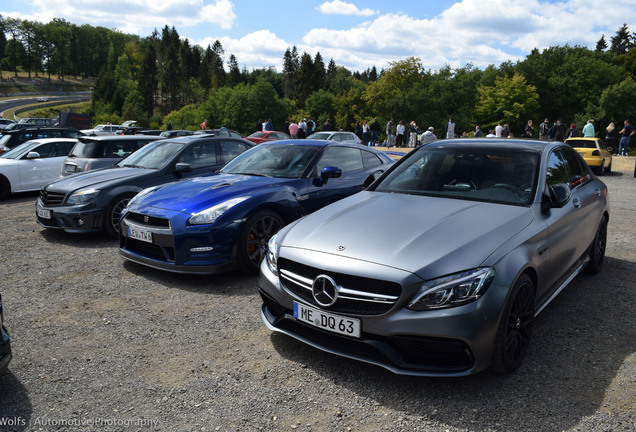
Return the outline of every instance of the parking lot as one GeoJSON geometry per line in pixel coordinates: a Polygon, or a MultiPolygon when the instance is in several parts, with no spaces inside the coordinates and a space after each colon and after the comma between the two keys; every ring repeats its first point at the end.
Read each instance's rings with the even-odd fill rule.
{"type": "MultiPolygon", "coordinates": [[[[636,429],[636,182],[633,176],[634,158],[616,158],[612,173],[603,177],[609,188],[611,206],[605,267],[598,276],[579,275],[536,320],[531,351],[520,369],[508,377],[489,372],[462,379],[435,379],[398,376],[383,369],[327,354],[266,329],[260,320],[256,278],[238,273],[199,277],[171,274],[128,263],[119,256],[116,243],[102,234],[78,235],[45,230],[35,222],[35,193],[14,196],[0,203],[0,249],[1,289],[6,325],[11,335],[14,358],[0,381],[0,431],[137,431],[249,431],[253,430],[350,431],[632,431],[636,429]]],[[[393,222],[378,221],[378,229],[390,229],[393,222]]]]}

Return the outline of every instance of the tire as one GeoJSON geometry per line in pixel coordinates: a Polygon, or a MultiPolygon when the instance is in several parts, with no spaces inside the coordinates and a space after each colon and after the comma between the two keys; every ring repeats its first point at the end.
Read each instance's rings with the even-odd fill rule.
{"type": "MultiPolygon", "coordinates": [[[[0,176],[0,200],[3,200],[9,196],[11,192],[11,187],[9,181],[4,177],[0,176]]],[[[635,174],[636,176],[636,171],[635,174]]]]}
{"type": "Polygon", "coordinates": [[[237,251],[239,264],[241,271],[251,274],[258,274],[260,264],[267,252],[267,247],[269,239],[281,229],[285,224],[280,215],[272,211],[266,210],[257,213],[248,219],[240,236],[237,251]]]}
{"type": "Polygon", "coordinates": [[[495,371],[501,373],[510,373],[517,369],[523,361],[530,345],[535,309],[535,293],[533,281],[527,274],[522,274],[513,286],[500,321],[496,337],[491,367],[495,371]]]}
{"type": "Polygon", "coordinates": [[[612,169],[612,162],[610,159],[610,162],[607,168],[606,169],[606,173],[611,173],[612,169]]]}
{"type": "Polygon", "coordinates": [[[124,209],[130,200],[135,195],[131,194],[121,195],[115,198],[108,206],[104,216],[104,230],[107,235],[113,238],[117,239],[119,234],[119,218],[123,209],[124,209]]]}
{"type": "Polygon", "coordinates": [[[600,272],[604,261],[607,238],[607,218],[603,217],[600,223],[593,241],[590,247],[589,256],[589,261],[585,268],[585,271],[590,274],[595,274],[600,272]]]}
{"type": "Polygon", "coordinates": [[[601,165],[598,167],[594,167],[593,171],[597,176],[601,176],[604,175],[605,171],[604,165],[604,161],[602,161],[601,165]]]}

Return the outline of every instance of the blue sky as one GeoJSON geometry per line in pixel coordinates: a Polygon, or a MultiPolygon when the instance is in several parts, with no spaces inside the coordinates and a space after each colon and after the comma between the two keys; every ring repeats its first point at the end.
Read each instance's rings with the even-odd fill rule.
{"type": "Polygon", "coordinates": [[[296,1],[268,0],[85,0],[1,0],[0,11],[1,16],[47,22],[54,18],[63,18],[72,23],[106,27],[145,37],[167,25],[176,28],[179,35],[205,48],[218,39],[224,47],[227,61],[233,53],[242,68],[252,69],[272,66],[281,72],[283,54],[287,48],[295,45],[300,53],[306,52],[314,56],[319,51],[326,63],[332,58],[338,64],[353,70],[363,71],[370,67],[385,68],[392,62],[409,57],[419,57],[425,68],[434,70],[447,65],[456,67],[471,64],[479,68],[522,59],[533,49],[566,44],[593,47],[604,33],[608,41],[624,23],[636,32],[635,0],[513,0],[398,0],[390,2],[377,0],[304,0],[296,1]]]}

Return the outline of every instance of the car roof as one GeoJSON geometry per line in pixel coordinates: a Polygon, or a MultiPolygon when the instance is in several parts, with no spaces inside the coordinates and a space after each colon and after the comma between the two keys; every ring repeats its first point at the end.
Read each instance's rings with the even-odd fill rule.
{"type": "Polygon", "coordinates": [[[564,143],[557,141],[545,141],[525,139],[495,138],[456,138],[458,139],[438,140],[425,145],[426,148],[462,147],[489,148],[511,148],[523,149],[529,151],[543,152],[548,147],[554,146],[564,143]]]}
{"type": "Polygon", "coordinates": [[[162,139],[162,137],[145,135],[142,134],[138,135],[109,135],[87,136],[81,138],[82,142],[97,141],[107,140],[110,141],[121,141],[140,140],[138,139],[152,141],[162,139]]]}
{"type": "Polygon", "coordinates": [[[30,132],[44,130],[70,130],[80,132],[76,128],[68,126],[55,126],[41,127],[33,126],[35,127],[30,127],[18,129],[15,129],[3,132],[3,134],[17,134],[30,132]]]}

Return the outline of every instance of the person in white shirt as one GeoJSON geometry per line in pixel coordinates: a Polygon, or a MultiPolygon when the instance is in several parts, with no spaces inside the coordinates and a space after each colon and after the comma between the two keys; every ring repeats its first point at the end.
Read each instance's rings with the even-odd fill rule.
{"type": "Polygon", "coordinates": [[[433,142],[437,140],[437,138],[434,133],[434,129],[432,126],[428,128],[428,130],[421,135],[420,140],[421,145],[425,145],[429,143],[433,142]]]}

